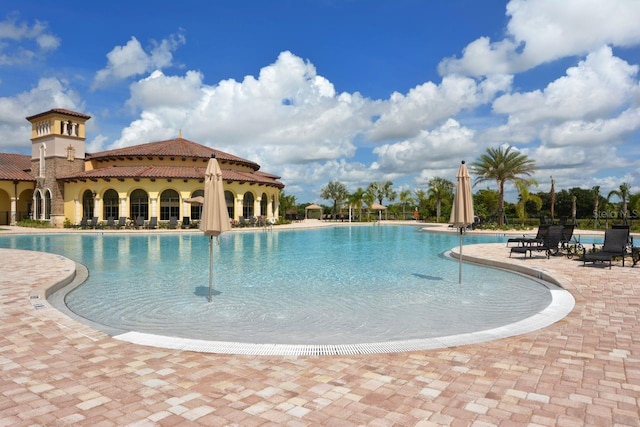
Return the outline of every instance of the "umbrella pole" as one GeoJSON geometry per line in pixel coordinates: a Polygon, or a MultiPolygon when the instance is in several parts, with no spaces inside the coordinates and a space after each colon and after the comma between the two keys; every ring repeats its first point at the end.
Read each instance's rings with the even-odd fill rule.
{"type": "Polygon", "coordinates": [[[460,228],[460,242],[459,261],[459,284],[461,284],[462,276],[462,254],[463,234],[463,228],[460,228]]]}
{"type": "Polygon", "coordinates": [[[210,236],[209,248],[209,252],[210,256],[209,259],[209,302],[212,302],[212,292],[213,270],[213,236],[210,236]]]}

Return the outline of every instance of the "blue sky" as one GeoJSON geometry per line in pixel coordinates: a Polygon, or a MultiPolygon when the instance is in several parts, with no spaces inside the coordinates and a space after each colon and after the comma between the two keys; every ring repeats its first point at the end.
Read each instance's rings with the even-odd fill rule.
{"type": "MultiPolygon", "coordinates": [[[[428,189],[428,180],[439,176],[453,181],[460,160],[474,161],[489,147],[510,145],[536,160],[538,187],[532,191],[549,191],[551,175],[557,188],[600,186],[602,195],[626,182],[634,192],[640,192],[640,87],[638,77],[640,50],[640,2],[633,0],[485,0],[451,0],[447,1],[389,0],[157,1],[65,2],[64,7],[52,7],[49,1],[0,3],[0,151],[30,153],[29,130],[25,117],[53,108],[66,108],[89,114],[87,150],[91,152],[177,137],[180,130],[185,138],[259,162],[264,171],[281,175],[286,194],[294,194],[299,202],[322,202],[319,190],[331,180],[341,180],[351,192],[374,181],[392,180],[396,190],[428,189]]],[[[508,188],[507,200],[515,201],[515,192],[508,188]]]]}

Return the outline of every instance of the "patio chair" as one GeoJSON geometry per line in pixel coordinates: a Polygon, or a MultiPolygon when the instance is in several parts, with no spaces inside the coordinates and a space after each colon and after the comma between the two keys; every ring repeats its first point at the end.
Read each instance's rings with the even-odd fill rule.
{"type": "Polygon", "coordinates": [[[556,255],[559,251],[559,245],[562,238],[562,234],[563,226],[555,225],[549,226],[546,234],[543,238],[541,242],[537,241],[528,242],[516,247],[512,247],[510,251],[510,258],[513,253],[519,253],[524,254],[525,260],[528,251],[530,259],[531,258],[534,251],[539,252],[544,252],[547,258],[550,258],[550,255],[556,255]]]}
{"type": "Polygon", "coordinates": [[[585,247],[583,255],[583,266],[588,262],[595,264],[597,262],[609,262],[609,269],[611,269],[613,259],[619,257],[622,259],[622,265],[624,268],[625,259],[625,255],[627,255],[627,248],[629,245],[629,228],[614,228],[605,230],[604,242],[601,249],[594,252],[587,252],[585,247]]]}
{"type": "Polygon", "coordinates": [[[127,226],[127,217],[119,217],[118,223],[117,224],[117,228],[119,229],[128,227],[127,226]]]}
{"type": "Polygon", "coordinates": [[[116,226],[115,219],[112,217],[108,217],[107,220],[107,225],[106,223],[107,228],[112,229],[114,229],[116,226]]]}
{"type": "Polygon", "coordinates": [[[86,229],[88,225],[88,218],[86,217],[82,217],[79,227],[82,229],[86,229]]]}
{"type": "Polygon", "coordinates": [[[90,222],[88,226],[89,227],[93,229],[97,228],[98,226],[98,217],[93,217],[90,222]]]}
{"type": "Polygon", "coordinates": [[[170,217],[169,223],[168,224],[168,228],[171,229],[176,229],[178,226],[178,222],[177,217],[170,217]]]}
{"type": "Polygon", "coordinates": [[[145,219],[143,216],[138,216],[136,219],[135,224],[135,228],[138,229],[144,227],[145,219]]]}
{"type": "Polygon", "coordinates": [[[544,236],[548,233],[549,224],[540,224],[535,237],[527,237],[525,234],[521,237],[513,238],[509,238],[507,242],[507,247],[511,243],[516,243],[520,246],[527,244],[531,244],[535,243],[539,244],[543,243],[544,236]]]}
{"type": "Polygon", "coordinates": [[[146,228],[149,229],[153,229],[157,228],[158,224],[157,220],[159,219],[156,217],[151,217],[150,221],[147,223],[146,228]]]}

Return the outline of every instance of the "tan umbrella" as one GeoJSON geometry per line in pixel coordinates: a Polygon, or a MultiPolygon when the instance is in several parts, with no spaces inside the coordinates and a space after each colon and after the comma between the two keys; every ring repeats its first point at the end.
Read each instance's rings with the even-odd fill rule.
{"type": "Polygon", "coordinates": [[[202,196],[195,196],[197,197],[186,198],[183,200],[187,203],[198,205],[203,205],[204,203],[204,197],[202,196]]]}
{"type": "Polygon", "coordinates": [[[210,236],[209,249],[210,260],[209,267],[209,302],[212,302],[213,261],[213,237],[217,237],[222,233],[230,230],[230,224],[224,194],[222,179],[222,173],[214,154],[212,154],[207,166],[205,173],[205,185],[202,216],[200,223],[200,228],[206,236],[210,236]]]}
{"type": "Polygon", "coordinates": [[[471,178],[464,161],[462,161],[457,173],[457,185],[452,208],[451,215],[449,223],[459,228],[460,234],[459,274],[459,283],[461,283],[462,275],[462,259],[463,233],[467,226],[473,224],[474,220],[473,198],[471,192],[471,178]]]}

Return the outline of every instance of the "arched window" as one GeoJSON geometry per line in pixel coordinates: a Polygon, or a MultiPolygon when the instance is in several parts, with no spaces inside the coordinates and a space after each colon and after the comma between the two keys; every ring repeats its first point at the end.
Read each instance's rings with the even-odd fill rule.
{"type": "Polygon", "coordinates": [[[246,192],[243,197],[243,217],[247,219],[254,217],[254,197],[252,193],[250,192],[246,192]]]}
{"type": "Polygon", "coordinates": [[[260,215],[265,216],[267,215],[267,211],[268,197],[266,194],[267,193],[263,193],[261,197],[260,208],[260,215]]]}
{"type": "Polygon", "coordinates": [[[92,191],[86,190],[83,194],[82,202],[83,206],[82,213],[83,211],[83,217],[90,219],[94,217],[94,195],[92,191]]]}
{"type": "Polygon", "coordinates": [[[226,205],[227,207],[228,215],[230,219],[235,219],[234,216],[235,209],[234,205],[234,201],[235,199],[234,195],[231,191],[225,190],[224,192],[226,205]]]}
{"type": "MultiPolygon", "coordinates": [[[[190,219],[193,220],[200,220],[201,218],[202,209],[202,205],[198,203],[193,203],[191,204],[190,215],[190,219]]],[[[204,197],[204,190],[197,190],[192,193],[191,198],[198,197],[204,197]]]]}
{"type": "Polygon", "coordinates": [[[119,219],[119,197],[117,192],[113,189],[109,189],[104,193],[103,200],[103,215],[104,213],[103,219],[110,219],[108,218],[119,219]]]}
{"type": "Polygon", "coordinates": [[[147,220],[148,220],[148,195],[145,191],[141,189],[137,189],[132,192],[130,198],[130,218],[134,220],[140,216],[147,220]]]}
{"type": "Polygon", "coordinates": [[[40,190],[36,190],[34,197],[35,201],[34,202],[35,206],[34,207],[34,214],[33,219],[39,219],[41,218],[42,210],[42,196],[40,190]]]}
{"type": "Polygon", "coordinates": [[[179,218],[180,210],[179,203],[180,201],[179,194],[174,190],[169,189],[162,192],[160,199],[160,220],[168,221],[171,217],[179,218]]]}
{"type": "Polygon", "coordinates": [[[51,219],[51,193],[49,189],[45,190],[44,208],[44,212],[45,214],[44,219],[48,219],[47,220],[51,219]]]}

